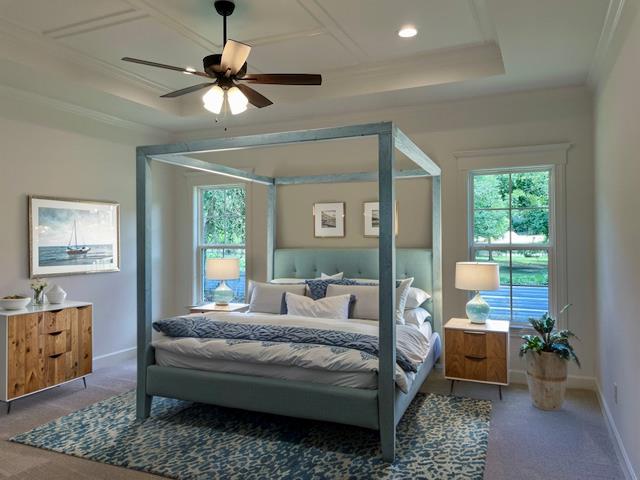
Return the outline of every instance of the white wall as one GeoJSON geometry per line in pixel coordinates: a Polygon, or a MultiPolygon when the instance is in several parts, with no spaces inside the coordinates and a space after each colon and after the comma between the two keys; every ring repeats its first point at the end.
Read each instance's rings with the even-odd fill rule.
{"type": "Polygon", "coordinates": [[[603,402],[626,452],[626,461],[629,468],[635,471],[636,479],[640,474],[640,418],[638,407],[640,396],[640,305],[638,295],[640,291],[640,224],[639,220],[640,200],[638,189],[640,181],[640,97],[637,92],[640,81],[640,16],[633,7],[635,2],[627,2],[620,31],[619,41],[610,54],[613,62],[609,73],[599,87],[596,102],[596,139],[595,146],[597,241],[597,281],[598,379],[603,402]],[[617,403],[614,394],[614,383],[619,387],[617,403]]]}
{"type": "MultiPolygon", "coordinates": [[[[166,136],[147,131],[115,127],[60,111],[54,111],[45,106],[31,104],[0,96],[0,254],[0,295],[22,292],[29,293],[27,207],[27,194],[118,201],[121,206],[121,272],[49,278],[49,283],[58,283],[67,291],[69,299],[94,302],[94,357],[101,357],[135,347],[136,327],[136,274],[135,161],[135,145],[166,141],[166,136]]],[[[154,235],[160,240],[173,238],[164,234],[170,230],[171,214],[158,214],[172,197],[155,197],[154,218],[158,220],[154,235]]],[[[170,293],[156,296],[161,301],[154,304],[157,316],[172,308],[172,289],[160,283],[156,287],[170,293]]],[[[174,177],[169,166],[154,169],[158,183],[166,186],[174,177]]],[[[174,263],[163,261],[160,278],[171,278],[174,263]]],[[[156,250],[154,258],[160,257],[156,250]]],[[[156,244],[163,247],[163,241],[156,244]]]]}
{"type": "MultiPolygon", "coordinates": [[[[569,151],[567,169],[567,233],[570,246],[568,257],[569,301],[574,304],[568,324],[582,340],[576,347],[583,364],[581,371],[571,366],[571,374],[584,378],[580,385],[592,386],[595,368],[594,280],[594,219],[593,210],[592,95],[584,88],[566,88],[486,97],[463,101],[337,117],[316,118],[281,124],[271,124],[258,128],[233,128],[226,132],[229,136],[390,120],[394,121],[426,152],[442,166],[443,218],[444,318],[464,315],[465,293],[453,288],[455,261],[467,258],[466,224],[460,212],[464,212],[465,192],[460,190],[459,173],[453,151],[567,142],[575,144],[569,151]]],[[[319,143],[302,146],[221,153],[207,157],[214,161],[252,169],[257,173],[283,175],[376,170],[376,149],[365,141],[319,143]]],[[[293,225],[278,227],[278,246],[317,246],[321,240],[313,239],[310,225],[311,211],[307,206],[315,201],[342,200],[339,187],[327,185],[310,189],[314,193],[307,198],[282,191],[278,211],[279,223],[294,219],[293,225]],[[297,200],[307,202],[302,210],[297,200]]],[[[254,278],[261,279],[264,275],[264,224],[260,222],[265,203],[264,187],[254,186],[252,207],[252,246],[250,250],[254,278]]],[[[425,246],[430,246],[428,222],[431,203],[421,193],[415,195],[416,203],[408,217],[400,204],[400,232],[416,223],[418,236],[407,235],[408,242],[418,241],[425,246]]],[[[177,304],[191,302],[188,286],[190,280],[190,245],[180,246],[181,260],[176,271],[182,290],[178,295],[177,304]]],[[[184,225],[178,229],[189,228],[192,180],[178,192],[183,207],[178,207],[177,216],[184,225]]],[[[522,364],[516,353],[519,339],[512,338],[512,368],[521,369],[522,364]]],[[[185,134],[181,139],[211,137],[212,131],[185,134]]],[[[359,236],[357,232],[345,242],[345,246],[359,236]]],[[[338,240],[331,240],[331,247],[338,247],[338,240]]],[[[424,190],[428,191],[428,181],[423,180],[424,190]]],[[[362,198],[371,194],[363,190],[362,198]]]]}

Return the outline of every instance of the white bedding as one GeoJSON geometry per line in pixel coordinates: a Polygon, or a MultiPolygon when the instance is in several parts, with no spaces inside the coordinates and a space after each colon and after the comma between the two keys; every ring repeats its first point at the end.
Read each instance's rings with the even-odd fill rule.
{"type": "MultiPolygon", "coordinates": [[[[277,344],[249,341],[233,341],[205,338],[173,338],[158,334],[152,343],[156,350],[156,361],[157,365],[228,373],[232,373],[311,382],[358,388],[377,388],[377,376],[378,360],[355,350],[316,346],[300,347],[295,344],[277,344]]],[[[208,318],[229,322],[299,326],[311,328],[343,331],[378,336],[378,322],[358,319],[337,320],[254,313],[235,313],[225,314],[209,313],[208,318]]],[[[398,345],[413,362],[420,363],[427,357],[436,340],[437,334],[432,334],[431,325],[427,322],[420,328],[408,325],[396,325],[398,345]]],[[[401,391],[407,391],[415,375],[396,366],[396,382],[401,391]]]]}

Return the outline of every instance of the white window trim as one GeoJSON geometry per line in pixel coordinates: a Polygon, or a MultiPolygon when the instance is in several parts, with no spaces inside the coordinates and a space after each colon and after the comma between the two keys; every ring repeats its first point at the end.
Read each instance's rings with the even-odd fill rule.
{"type": "MultiPolygon", "coordinates": [[[[550,314],[557,317],[559,310],[568,303],[567,268],[566,187],[566,164],[568,160],[568,152],[573,144],[567,143],[472,150],[454,152],[459,172],[460,191],[465,193],[465,201],[460,203],[464,212],[460,217],[464,222],[464,230],[467,236],[467,253],[468,259],[472,250],[473,240],[469,216],[471,209],[470,173],[480,170],[497,170],[546,167],[552,170],[550,190],[554,191],[549,204],[549,226],[553,233],[554,244],[549,256],[549,278],[550,282],[549,301],[550,314]]],[[[569,310],[558,321],[558,328],[569,328],[569,310]]],[[[518,332],[528,328],[515,324],[511,328],[518,332]]]]}
{"type": "Polygon", "coordinates": [[[194,187],[193,209],[194,213],[194,241],[193,270],[195,274],[193,280],[193,300],[194,304],[200,304],[205,301],[202,296],[204,287],[203,282],[204,271],[203,270],[203,252],[209,248],[244,249],[246,266],[245,273],[245,293],[246,291],[249,275],[248,248],[248,238],[249,234],[248,230],[249,222],[248,216],[249,206],[249,190],[246,184],[226,183],[220,183],[222,184],[198,185],[194,187]],[[201,191],[215,188],[243,188],[245,191],[245,241],[244,245],[201,244],[202,232],[201,211],[202,213],[202,198],[201,191]]]}

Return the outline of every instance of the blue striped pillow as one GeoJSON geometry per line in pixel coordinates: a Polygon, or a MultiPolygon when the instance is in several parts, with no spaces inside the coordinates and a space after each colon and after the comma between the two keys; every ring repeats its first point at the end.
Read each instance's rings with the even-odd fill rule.
{"type": "Polygon", "coordinates": [[[308,288],[309,295],[312,299],[317,300],[326,296],[327,287],[329,284],[346,285],[354,285],[358,283],[353,280],[345,279],[315,279],[313,280],[306,280],[305,282],[308,288]]]}

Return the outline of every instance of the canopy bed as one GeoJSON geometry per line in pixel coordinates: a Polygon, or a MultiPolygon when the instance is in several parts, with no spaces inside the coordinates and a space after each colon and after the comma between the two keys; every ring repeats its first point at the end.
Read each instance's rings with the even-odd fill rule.
{"type": "MultiPolygon", "coordinates": [[[[430,348],[412,375],[412,380],[404,390],[397,387],[398,366],[406,355],[400,346],[412,333],[396,323],[396,278],[414,277],[417,286],[432,293],[430,307],[435,331],[441,330],[441,284],[440,168],[391,122],[370,124],[194,141],[184,143],[138,147],[137,152],[138,348],[137,417],[143,419],[149,416],[153,396],[161,396],[284,415],[350,424],[379,430],[383,460],[394,461],[396,426],[438,357],[439,347],[430,348]],[[267,215],[267,280],[277,277],[313,278],[321,273],[342,271],[353,277],[377,279],[379,320],[373,326],[364,321],[358,326],[339,326],[346,330],[375,332],[374,356],[377,369],[377,380],[373,388],[355,388],[348,386],[237,373],[224,373],[197,368],[182,368],[159,365],[152,342],[151,295],[151,164],[152,160],[237,178],[266,186],[268,190],[267,215]],[[276,189],[279,185],[377,181],[379,186],[379,216],[380,232],[378,249],[279,249],[275,249],[276,189]],[[193,158],[190,154],[361,137],[378,137],[378,172],[372,172],[273,178],[193,158]],[[396,254],[394,228],[395,222],[395,179],[433,177],[432,249],[399,249],[396,254]],[[395,166],[395,150],[407,156],[418,168],[414,170],[397,170],[395,166]]],[[[216,322],[198,324],[206,329],[216,322]]],[[[239,313],[238,323],[246,322],[239,313]]]]}

